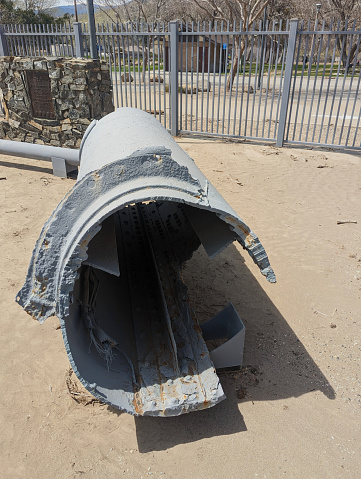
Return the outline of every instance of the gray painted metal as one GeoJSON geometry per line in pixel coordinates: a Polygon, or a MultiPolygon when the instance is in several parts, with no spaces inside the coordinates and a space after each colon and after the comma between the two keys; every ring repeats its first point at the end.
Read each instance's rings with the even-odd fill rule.
{"type": "Polygon", "coordinates": [[[0,153],[3,154],[12,156],[30,158],[42,160],[50,160],[53,158],[60,158],[66,161],[70,165],[77,166],[80,164],[79,155],[79,150],[75,149],[70,149],[52,146],[27,143],[8,140],[0,140],[0,153]]]}
{"type": "Polygon", "coordinates": [[[0,25],[0,56],[5,56],[9,55],[8,42],[7,44],[6,38],[4,32],[4,26],[2,25],[0,25]]]}
{"type": "Polygon", "coordinates": [[[238,366],[242,364],[245,335],[245,327],[232,303],[229,303],[221,312],[201,326],[203,337],[205,341],[213,341],[222,338],[229,340],[210,351],[210,357],[216,369],[227,368],[238,366]]]}
{"type": "Polygon", "coordinates": [[[51,146],[26,143],[8,140],[0,140],[0,153],[6,155],[18,157],[22,157],[48,161],[52,161],[53,174],[59,177],[66,178],[69,172],[76,171],[80,163],[79,160],[79,150],[51,146]]]}
{"type": "Polygon", "coordinates": [[[57,176],[63,178],[67,178],[68,174],[72,172],[76,172],[78,167],[74,165],[70,165],[64,158],[58,157],[51,157],[53,172],[54,176],[57,176]]]}
{"type": "MultiPolygon", "coordinates": [[[[73,188],[60,203],[44,226],[34,250],[26,280],[16,299],[31,316],[41,322],[55,313],[59,318],[66,350],[75,373],[87,389],[100,400],[135,415],[170,416],[214,406],[225,397],[195,315],[189,303],[187,289],[181,278],[180,269],[202,242],[209,256],[213,256],[235,239],[246,249],[268,281],[275,282],[275,276],[259,239],[239,217],[195,165],[193,161],[175,142],[158,121],[140,110],[124,107],[90,125],[81,144],[79,177],[73,188]]],[[[240,348],[241,323],[236,313],[228,308],[221,316],[228,326],[222,333],[240,348]]],[[[242,360],[238,349],[238,364],[242,360]]]]}
{"type": "Polygon", "coordinates": [[[78,58],[84,57],[84,47],[82,35],[82,28],[81,23],[78,22],[74,22],[73,25],[74,34],[75,48],[75,56],[78,58]]]}
{"type": "Polygon", "coordinates": [[[298,19],[293,19],[290,23],[290,32],[288,42],[287,54],[285,72],[281,105],[280,113],[279,118],[279,123],[277,135],[276,146],[279,147],[283,146],[284,136],[286,125],[286,120],[288,109],[289,96],[292,78],[292,74],[294,57],[296,45],[296,40],[298,24],[298,19]]]}
{"type": "MultiPolygon", "coordinates": [[[[170,83],[171,87],[170,91],[171,95],[171,134],[175,137],[178,133],[178,48],[171,50],[170,69],[170,77],[171,75],[170,83]]],[[[174,22],[170,22],[170,42],[177,45],[178,43],[177,37],[178,31],[178,21],[174,22]]]]}
{"type": "Polygon", "coordinates": [[[95,22],[94,9],[93,0],[86,0],[87,6],[88,23],[89,33],[90,55],[92,59],[98,59],[98,53],[96,37],[96,31],[95,22]]]}

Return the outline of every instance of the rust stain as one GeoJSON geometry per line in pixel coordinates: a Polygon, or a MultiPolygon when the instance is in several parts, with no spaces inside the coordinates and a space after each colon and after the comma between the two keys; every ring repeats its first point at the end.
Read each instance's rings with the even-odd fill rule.
{"type": "Polygon", "coordinates": [[[133,405],[136,413],[140,415],[143,415],[143,408],[141,399],[139,391],[138,391],[134,393],[133,405]]]}
{"type": "Polygon", "coordinates": [[[225,219],[228,223],[233,225],[238,228],[243,232],[246,237],[245,242],[247,246],[251,246],[253,244],[254,240],[254,239],[251,234],[251,230],[243,225],[244,224],[240,223],[230,216],[225,216],[225,219]]]}
{"type": "Polygon", "coordinates": [[[194,325],[193,328],[195,331],[202,333],[202,330],[198,323],[194,325]]]}

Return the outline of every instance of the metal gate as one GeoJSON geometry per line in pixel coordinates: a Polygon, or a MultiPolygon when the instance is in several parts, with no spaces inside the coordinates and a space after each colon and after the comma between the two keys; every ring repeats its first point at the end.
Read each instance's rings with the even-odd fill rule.
{"type": "Polygon", "coordinates": [[[292,83],[285,136],[285,142],[289,143],[312,144],[335,147],[360,148],[361,136],[359,128],[361,112],[361,101],[359,90],[361,77],[360,70],[360,48],[361,30],[356,28],[356,21],[349,24],[347,20],[343,29],[339,22],[332,22],[327,28],[324,21],[320,29],[317,21],[314,28],[309,24],[301,23],[300,28],[297,33],[297,43],[294,54],[294,61],[292,83]]]}
{"type": "MultiPolygon", "coordinates": [[[[290,144],[315,144],[324,146],[361,149],[361,135],[359,128],[361,114],[360,79],[360,45],[361,31],[355,22],[332,21],[330,25],[293,20],[284,22],[261,22],[245,26],[221,22],[204,23],[110,24],[97,25],[97,45],[99,58],[107,62],[111,77],[115,107],[132,106],[150,112],[174,135],[180,132],[200,135],[275,141],[277,145],[290,144]]],[[[89,34],[86,25],[75,24],[53,28],[41,26],[17,26],[7,25],[0,28],[0,54],[27,56],[57,55],[90,57],[89,34]]]]}

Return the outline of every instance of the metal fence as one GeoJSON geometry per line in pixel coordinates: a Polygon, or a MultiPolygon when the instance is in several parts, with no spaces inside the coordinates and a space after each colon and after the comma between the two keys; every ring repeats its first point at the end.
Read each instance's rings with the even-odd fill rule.
{"type": "MultiPolygon", "coordinates": [[[[359,53],[361,32],[355,22],[334,21],[327,25],[318,21],[314,24],[293,20],[284,22],[253,23],[242,30],[241,25],[221,22],[204,23],[111,24],[97,26],[98,56],[108,63],[112,81],[115,107],[131,106],[145,110],[152,114],[172,132],[196,133],[200,135],[273,140],[279,147],[285,143],[317,144],[334,147],[361,148],[361,135],[359,128],[361,113],[359,53]]],[[[0,33],[0,54],[27,56],[58,55],[90,57],[89,34],[86,25],[74,24],[59,26],[2,26],[0,33]]]]}

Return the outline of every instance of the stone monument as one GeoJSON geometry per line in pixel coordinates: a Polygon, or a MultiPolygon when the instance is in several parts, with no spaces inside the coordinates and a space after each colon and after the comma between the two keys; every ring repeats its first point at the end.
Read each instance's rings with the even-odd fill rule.
{"type": "Polygon", "coordinates": [[[82,137],[87,127],[93,119],[99,119],[114,110],[109,66],[100,60],[54,57],[40,58],[0,57],[0,93],[4,116],[0,121],[0,138],[34,143],[72,148],[79,148],[82,137]]]}

